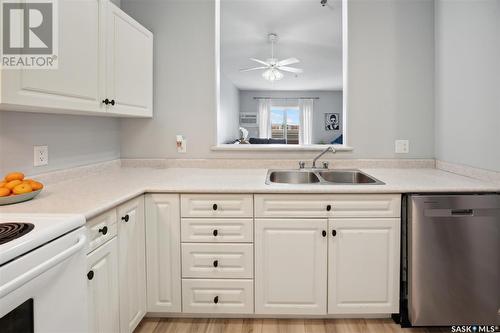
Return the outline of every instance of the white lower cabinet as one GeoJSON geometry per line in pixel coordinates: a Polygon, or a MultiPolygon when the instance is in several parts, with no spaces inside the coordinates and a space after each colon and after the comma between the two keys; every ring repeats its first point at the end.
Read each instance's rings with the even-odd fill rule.
{"type": "MultiPolygon", "coordinates": [[[[307,201],[306,209],[317,209],[319,214],[310,217],[288,216],[279,209],[275,212],[284,216],[254,218],[250,217],[253,197],[248,195],[236,195],[233,199],[230,194],[206,195],[148,194],[134,199],[89,221],[87,225],[92,240],[88,255],[90,331],[132,333],[146,313],[227,314],[290,315],[383,315],[399,312],[400,213],[397,195],[359,196],[359,205],[355,195],[315,196],[313,201],[320,203],[312,205],[307,201]],[[238,212],[212,216],[209,208],[214,205],[238,212]],[[325,204],[330,206],[331,215],[321,216],[325,204]],[[336,216],[335,207],[345,212],[336,216]],[[183,201],[186,218],[182,218],[183,201]]],[[[278,203],[280,207],[290,207],[289,199],[299,206],[299,196],[255,195],[256,205],[255,216],[264,216],[263,211],[278,203]]]]}
{"type": "Polygon", "coordinates": [[[400,218],[340,218],[329,220],[330,238],[329,247],[328,292],[328,313],[332,314],[395,313],[399,312],[399,266],[400,244],[400,218]]]}
{"type": "Polygon", "coordinates": [[[249,314],[253,313],[253,280],[233,279],[183,279],[182,283],[183,305],[183,312],[190,313],[223,313],[228,314],[232,313],[243,314],[249,314]]]}
{"type": "Polygon", "coordinates": [[[88,279],[87,288],[89,311],[89,327],[88,331],[94,333],[113,333],[119,331],[119,311],[118,278],[117,243],[116,237],[106,243],[87,255],[87,277],[88,279]]]}
{"type": "Polygon", "coordinates": [[[133,332],[146,313],[146,273],[145,240],[144,201],[144,197],[140,196],[125,203],[117,208],[118,224],[118,241],[119,277],[120,299],[120,331],[123,333],[133,332]]]}
{"type": "Polygon", "coordinates": [[[147,268],[147,312],[181,312],[181,259],[180,236],[180,207],[178,194],[148,194],[145,199],[146,215],[146,246],[147,268]]]}
{"type": "Polygon", "coordinates": [[[255,219],[255,313],[260,314],[296,314],[300,315],[311,314],[326,314],[327,292],[327,231],[328,223],[327,219],[255,219]]]}

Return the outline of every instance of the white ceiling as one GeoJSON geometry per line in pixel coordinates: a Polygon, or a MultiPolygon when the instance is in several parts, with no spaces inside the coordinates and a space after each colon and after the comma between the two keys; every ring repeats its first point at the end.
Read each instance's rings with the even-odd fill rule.
{"type": "Polygon", "coordinates": [[[327,6],[322,7],[319,0],[221,0],[221,72],[241,90],[342,90],[342,17],[341,0],[328,0],[327,6]],[[260,65],[248,59],[252,57],[264,60],[270,58],[270,44],[267,40],[267,33],[278,33],[279,39],[275,48],[275,56],[280,60],[291,57],[298,58],[301,62],[290,67],[302,68],[304,72],[297,77],[291,73],[285,73],[285,78],[272,84],[261,77],[262,71],[240,72],[242,68],[256,67],[260,65]]]}

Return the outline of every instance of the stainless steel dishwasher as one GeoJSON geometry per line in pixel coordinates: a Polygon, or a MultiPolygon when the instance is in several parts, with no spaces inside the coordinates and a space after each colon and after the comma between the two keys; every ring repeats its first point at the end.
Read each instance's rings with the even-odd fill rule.
{"type": "Polygon", "coordinates": [[[477,194],[475,195],[411,195],[407,197],[406,246],[406,263],[407,267],[403,267],[406,276],[407,315],[412,326],[476,325],[500,325],[500,194],[477,194]]]}

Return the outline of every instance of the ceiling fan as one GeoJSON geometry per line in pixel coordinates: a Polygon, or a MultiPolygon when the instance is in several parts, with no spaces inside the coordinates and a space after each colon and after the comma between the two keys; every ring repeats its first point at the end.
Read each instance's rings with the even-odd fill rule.
{"type": "Polygon", "coordinates": [[[280,61],[274,57],[274,45],[278,39],[278,35],[274,33],[268,33],[268,39],[271,44],[271,57],[265,61],[254,58],[249,58],[249,59],[264,66],[261,66],[243,69],[240,69],[240,72],[245,72],[257,70],[265,70],[262,74],[263,78],[271,82],[281,80],[284,76],[283,72],[290,72],[295,74],[299,74],[303,72],[303,70],[299,68],[289,67],[289,65],[295,64],[300,62],[296,57],[288,58],[280,61]]]}

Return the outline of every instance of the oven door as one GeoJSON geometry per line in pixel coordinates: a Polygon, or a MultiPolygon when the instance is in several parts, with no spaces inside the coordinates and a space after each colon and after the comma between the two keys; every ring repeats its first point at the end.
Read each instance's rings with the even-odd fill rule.
{"type": "Polygon", "coordinates": [[[84,228],[80,228],[5,264],[0,267],[0,325],[2,333],[19,332],[54,333],[87,332],[87,301],[85,269],[86,265],[85,247],[86,240],[84,232],[84,228]]]}

